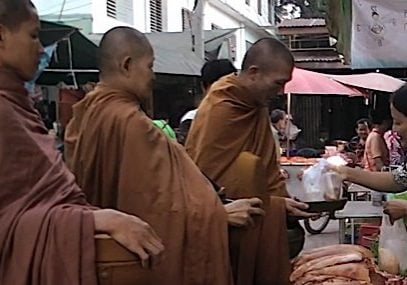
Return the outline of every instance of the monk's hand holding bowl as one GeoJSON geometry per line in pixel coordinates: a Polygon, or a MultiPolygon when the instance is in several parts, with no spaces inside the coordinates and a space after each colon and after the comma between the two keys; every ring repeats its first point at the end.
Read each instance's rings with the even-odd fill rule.
{"type": "Polygon", "coordinates": [[[307,204],[297,201],[291,198],[285,198],[285,202],[287,211],[289,216],[291,216],[303,218],[312,218],[317,216],[320,214],[304,212],[310,207],[307,204]]]}
{"type": "Polygon", "coordinates": [[[150,268],[155,266],[160,262],[164,248],[161,240],[152,228],[145,222],[135,216],[129,215],[118,211],[107,209],[99,210],[94,211],[95,227],[96,232],[109,234],[112,238],[129,250],[140,256],[143,268],[150,268]]]}
{"type": "Polygon", "coordinates": [[[240,199],[228,204],[224,206],[226,211],[228,215],[228,223],[230,226],[239,227],[254,226],[253,216],[259,216],[257,215],[263,216],[266,214],[262,208],[261,210],[262,202],[259,198],[251,198],[249,199],[240,199]]]}

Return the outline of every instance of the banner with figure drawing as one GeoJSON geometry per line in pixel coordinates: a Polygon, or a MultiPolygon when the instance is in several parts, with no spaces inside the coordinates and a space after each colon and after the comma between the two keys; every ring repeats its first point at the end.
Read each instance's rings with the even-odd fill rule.
{"type": "Polygon", "coordinates": [[[352,68],[384,68],[407,67],[407,0],[352,0],[352,32],[351,55],[352,68]]]}

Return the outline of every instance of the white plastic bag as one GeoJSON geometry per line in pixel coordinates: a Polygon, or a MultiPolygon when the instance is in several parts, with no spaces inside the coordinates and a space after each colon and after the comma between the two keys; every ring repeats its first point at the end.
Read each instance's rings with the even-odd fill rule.
{"type": "Polygon", "coordinates": [[[290,119],[287,124],[286,135],[289,139],[290,140],[295,141],[298,135],[302,130],[297,127],[290,119]]]}
{"type": "Polygon", "coordinates": [[[379,265],[380,269],[392,274],[406,273],[407,267],[407,232],[406,228],[402,219],[398,220],[391,226],[389,215],[383,215],[380,233],[379,246],[379,265]]]}
{"type": "Polygon", "coordinates": [[[338,200],[341,196],[342,182],[341,178],[337,174],[333,172],[329,172],[326,170],[329,163],[326,159],[322,159],[316,164],[305,170],[304,172],[302,181],[303,183],[305,194],[305,202],[322,201],[338,200]]]}

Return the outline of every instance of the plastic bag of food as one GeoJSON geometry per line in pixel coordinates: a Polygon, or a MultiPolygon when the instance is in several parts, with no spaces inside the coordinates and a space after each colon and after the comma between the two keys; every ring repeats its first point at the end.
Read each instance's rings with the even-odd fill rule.
{"type": "Polygon", "coordinates": [[[305,202],[321,201],[325,201],[338,200],[341,196],[342,180],[338,174],[326,170],[329,164],[326,159],[322,159],[316,164],[312,166],[305,170],[303,176],[302,180],[305,193],[305,202]]]}
{"type": "Polygon", "coordinates": [[[407,271],[407,231],[402,219],[398,220],[392,225],[391,224],[390,219],[388,215],[384,215],[382,219],[379,242],[379,265],[380,269],[387,272],[391,274],[402,274],[404,275],[407,271]]]}

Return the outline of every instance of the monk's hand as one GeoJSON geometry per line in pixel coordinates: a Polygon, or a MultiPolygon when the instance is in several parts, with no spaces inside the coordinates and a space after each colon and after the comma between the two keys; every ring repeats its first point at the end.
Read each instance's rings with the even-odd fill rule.
{"type": "Polygon", "coordinates": [[[310,207],[305,203],[303,203],[295,200],[291,198],[285,198],[286,209],[288,213],[288,215],[296,217],[305,218],[312,218],[317,216],[320,214],[304,212],[310,207]]]}
{"type": "Polygon", "coordinates": [[[254,226],[255,224],[253,218],[255,216],[263,216],[266,214],[262,208],[261,210],[262,202],[259,198],[251,198],[249,199],[240,199],[232,202],[224,206],[226,211],[228,215],[228,224],[235,227],[241,227],[254,226]]]}
{"type": "Polygon", "coordinates": [[[401,219],[402,218],[407,217],[407,201],[403,200],[393,200],[386,202],[384,205],[384,213],[389,215],[391,223],[392,224],[397,220],[401,219]]]}
{"type": "Polygon", "coordinates": [[[129,250],[137,254],[140,258],[144,268],[151,268],[160,263],[164,249],[164,247],[161,240],[152,228],[148,224],[137,217],[113,210],[107,209],[94,211],[95,223],[95,230],[100,233],[107,233],[115,240],[129,250]]]}

